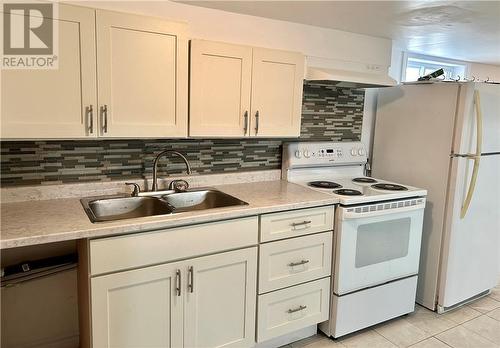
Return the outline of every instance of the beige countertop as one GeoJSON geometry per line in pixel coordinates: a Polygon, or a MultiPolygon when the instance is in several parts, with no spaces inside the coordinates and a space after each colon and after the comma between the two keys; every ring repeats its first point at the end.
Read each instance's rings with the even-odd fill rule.
{"type": "Polygon", "coordinates": [[[265,181],[259,182],[212,186],[217,189],[234,196],[248,203],[249,205],[189,212],[170,215],[149,217],[108,222],[91,223],[78,198],[68,198],[8,203],[1,203],[1,216],[0,249],[4,249],[25,246],[86,238],[90,238],[154,230],[179,226],[254,215],[286,210],[298,209],[338,203],[336,199],[331,196],[321,193],[284,181],[265,181]]]}

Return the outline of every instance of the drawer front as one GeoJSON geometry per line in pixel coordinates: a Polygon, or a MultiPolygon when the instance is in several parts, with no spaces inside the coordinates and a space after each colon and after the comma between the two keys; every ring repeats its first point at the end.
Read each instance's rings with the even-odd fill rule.
{"type": "Polygon", "coordinates": [[[292,332],[318,323],[327,320],[329,316],[329,306],[330,276],[319,280],[258,296],[258,324],[257,341],[262,342],[272,338],[292,332]]]}
{"type": "Polygon", "coordinates": [[[331,274],[332,250],[332,243],[333,231],[264,244],[260,245],[259,270],[259,293],[263,293],[298,284],[328,276],[331,274]]]}
{"type": "Polygon", "coordinates": [[[265,242],[293,237],[332,230],[334,222],[334,206],[327,206],[323,207],[305,209],[262,215],[260,218],[260,241],[265,242]]]}
{"type": "Polygon", "coordinates": [[[258,243],[258,217],[252,217],[230,220],[209,223],[128,235],[90,240],[90,274],[95,275],[168,262],[185,258],[255,245],[258,243]]]}

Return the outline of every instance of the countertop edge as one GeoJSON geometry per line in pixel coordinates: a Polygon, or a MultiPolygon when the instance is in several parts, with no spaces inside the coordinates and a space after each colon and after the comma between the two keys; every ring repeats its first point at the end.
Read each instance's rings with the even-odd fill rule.
{"type": "Polygon", "coordinates": [[[151,220],[140,222],[125,226],[111,226],[107,228],[103,225],[95,224],[95,229],[77,230],[71,230],[55,234],[30,236],[0,240],[0,250],[9,249],[20,247],[38,245],[89,238],[98,238],[129,234],[185,226],[246,217],[276,212],[317,207],[337,204],[338,200],[331,198],[317,199],[305,202],[286,203],[260,207],[254,207],[248,206],[243,209],[225,208],[200,212],[200,215],[174,216],[170,215],[162,218],[155,217],[151,220]]]}

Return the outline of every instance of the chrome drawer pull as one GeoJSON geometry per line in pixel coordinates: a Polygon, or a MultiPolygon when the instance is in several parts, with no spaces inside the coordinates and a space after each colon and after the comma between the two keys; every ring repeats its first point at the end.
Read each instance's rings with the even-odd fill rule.
{"type": "Polygon", "coordinates": [[[290,224],[294,227],[310,224],[313,221],[309,220],[306,220],[304,221],[290,224]]]}
{"type": "Polygon", "coordinates": [[[292,309],[290,309],[286,312],[290,314],[300,311],[301,311],[307,308],[308,307],[304,305],[300,305],[298,308],[292,309]]]}
{"type": "Polygon", "coordinates": [[[293,262],[288,264],[288,266],[292,267],[306,264],[310,262],[309,260],[302,260],[298,262],[293,262]]]}

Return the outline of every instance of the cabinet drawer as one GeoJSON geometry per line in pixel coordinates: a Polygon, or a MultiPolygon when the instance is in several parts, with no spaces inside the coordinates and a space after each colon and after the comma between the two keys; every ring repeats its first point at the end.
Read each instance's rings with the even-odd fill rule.
{"type": "Polygon", "coordinates": [[[293,285],[328,276],[331,274],[332,247],[332,239],[333,231],[323,233],[264,244],[260,245],[259,272],[259,293],[263,293],[293,285]]]}
{"type": "Polygon", "coordinates": [[[330,276],[319,280],[258,296],[258,324],[257,341],[260,342],[310,326],[318,323],[327,320],[329,316],[329,304],[330,276]]]}
{"type": "Polygon", "coordinates": [[[208,223],[204,224],[169,229],[108,238],[90,240],[90,273],[93,275],[140,267],[172,261],[195,256],[255,245],[258,243],[258,218],[256,216],[246,218],[208,223]]]}
{"type": "Polygon", "coordinates": [[[304,235],[332,230],[334,222],[334,206],[323,206],[325,207],[312,208],[262,215],[260,218],[260,241],[265,242],[304,235]]]}

